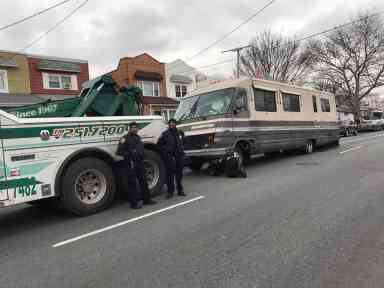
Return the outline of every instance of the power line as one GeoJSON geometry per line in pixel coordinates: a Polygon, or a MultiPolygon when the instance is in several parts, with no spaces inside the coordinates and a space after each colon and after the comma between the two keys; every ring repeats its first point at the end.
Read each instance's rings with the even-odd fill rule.
{"type": "MultiPolygon", "coordinates": [[[[373,17],[381,14],[384,13],[384,11],[381,11],[361,18],[356,20],[351,21],[325,30],[311,34],[299,39],[294,40],[298,42],[310,39],[333,31],[340,28],[360,22],[367,18],[373,17]]],[[[219,62],[210,64],[203,66],[190,69],[179,72],[176,73],[179,74],[185,74],[192,71],[199,69],[202,69],[219,65],[226,63],[233,62],[233,60],[228,60],[230,59],[219,62]]],[[[238,49],[243,49],[251,47],[251,45],[247,45],[224,51],[222,52],[237,52],[238,49]]],[[[249,56],[242,56],[245,57],[249,58],[249,56]]]]}
{"type": "Polygon", "coordinates": [[[369,18],[380,15],[380,14],[384,13],[384,11],[382,11],[380,12],[374,13],[370,15],[368,15],[364,17],[359,18],[359,19],[348,22],[323,31],[311,34],[302,38],[295,40],[295,42],[299,42],[307,40],[321,35],[326,34],[335,30],[351,25],[362,21],[369,18]]]}
{"type": "MultiPolygon", "coordinates": [[[[296,43],[304,41],[315,37],[320,36],[344,27],[357,23],[369,18],[380,15],[380,14],[384,13],[384,11],[380,11],[382,12],[373,13],[373,14],[362,17],[356,20],[351,21],[322,31],[311,34],[299,39],[294,40],[293,43],[296,43]]],[[[239,77],[240,69],[240,52],[244,49],[252,47],[252,45],[244,45],[246,46],[242,46],[228,50],[224,51],[222,51],[222,53],[229,52],[236,52],[237,54],[237,77],[239,77]]],[[[251,57],[246,55],[245,58],[249,58],[251,57]]],[[[287,44],[283,44],[282,46],[288,45],[288,42],[287,44]]]]}
{"type": "Polygon", "coordinates": [[[274,1],[275,3],[275,0],[272,0],[267,3],[267,4],[257,11],[244,21],[238,25],[233,29],[229,32],[205,48],[201,50],[187,59],[187,60],[191,60],[191,59],[196,57],[202,54],[214,46],[228,37],[243,26],[249,22],[255,17],[265,10],[268,7],[273,4],[274,1]]]}
{"type": "Polygon", "coordinates": [[[61,2],[60,2],[47,8],[37,12],[29,16],[23,18],[11,23],[4,26],[0,27],[0,31],[2,31],[17,25],[29,20],[45,13],[55,8],[63,5],[73,0],[66,0],[61,2]]]}
{"type": "Polygon", "coordinates": [[[197,70],[204,70],[212,68],[212,67],[224,64],[231,63],[233,62],[233,59],[227,59],[222,61],[210,64],[209,64],[202,66],[191,69],[186,70],[178,72],[177,74],[179,75],[181,74],[185,74],[192,71],[197,70]]]}
{"type": "MultiPolygon", "coordinates": [[[[380,15],[380,14],[384,13],[384,11],[381,11],[358,19],[339,25],[335,26],[335,27],[324,30],[320,32],[313,33],[306,36],[305,37],[294,40],[294,42],[299,42],[313,38],[321,35],[326,34],[333,31],[362,21],[365,19],[376,16],[380,15]]],[[[243,46],[231,49],[224,51],[222,51],[222,53],[229,52],[235,52],[239,49],[244,49],[252,47],[252,45],[247,45],[243,46]]]]}
{"type": "Polygon", "coordinates": [[[53,26],[30,43],[21,50],[21,51],[25,52],[28,49],[34,45],[47,35],[54,30],[68,19],[74,14],[81,8],[86,5],[89,0],[85,0],[78,6],[74,9],[62,19],[53,26]]]}

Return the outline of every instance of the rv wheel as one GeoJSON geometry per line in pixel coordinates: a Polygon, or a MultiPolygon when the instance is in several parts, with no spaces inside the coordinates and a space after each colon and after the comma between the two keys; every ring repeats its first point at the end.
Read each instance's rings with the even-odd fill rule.
{"type": "Polygon", "coordinates": [[[305,154],[309,154],[313,153],[314,149],[314,141],[312,140],[308,140],[305,145],[305,146],[304,150],[305,154]]]}
{"type": "Polygon", "coordinates": [[[197,158],[192,158],[188,166],[189,166],[189,168],[193,171],[199,171],[204,163],[205,162],[201,159],[197,158]]]}

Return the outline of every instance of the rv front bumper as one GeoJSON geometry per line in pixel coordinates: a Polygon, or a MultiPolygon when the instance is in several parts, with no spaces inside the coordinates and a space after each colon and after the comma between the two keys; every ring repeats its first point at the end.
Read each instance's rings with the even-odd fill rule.
{"type": "Polygon", "coordinates": [[[224,156],[232,152],[233,152],[233,148],[206,148],[208,149],[189,150],[185,151],[187,157],[194,157],[213,158],[219,158],[224,156]]]}

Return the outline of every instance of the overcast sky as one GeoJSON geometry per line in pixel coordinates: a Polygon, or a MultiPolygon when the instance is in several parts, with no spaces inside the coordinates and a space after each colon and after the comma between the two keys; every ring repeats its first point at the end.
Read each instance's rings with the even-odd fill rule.
{"type": "MultiPolygon", "coordinates": [[[[136,1],[132,0],[89,0],[88,4],[57,29],[52,32],[36,45],[27,50],[27,53],[84,59],[89,61],[91,77],[107,72],[116,68],[119,58],[126,56],[134,56],[147,51],[161,62],[170,62],[178,58],[187,59],[231,30],[267,3],[269,0],[197,0],[193,1],[179,0],[136,1]]],[[[384,10],[384,0],[276,0],[271,6],[249,23],[207,52],[189,61],[189,65],[197,67],[233,58],[234,54],[221,54],[222,50],[246,44],[258,33],[266,29],[300,37],[344,23],[361,10],[375,11],[384,10]]],[[[31,41],[47,30],[84,0],[74,0],[30,21],[0,32],[0,50],[21,50],[31,41]]],[[[4,25],[61,1],[59,0],[0,0],[0,26],[4,25]]],[[[231,73],[233,66],[232,62],[201,71],[208,74],[221,73],[231,73]]]]}

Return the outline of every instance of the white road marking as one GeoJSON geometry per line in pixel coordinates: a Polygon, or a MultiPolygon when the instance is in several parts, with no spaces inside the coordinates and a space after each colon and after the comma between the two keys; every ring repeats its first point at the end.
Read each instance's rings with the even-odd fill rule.
{"type": "Polygon", "coordinates": [[[362,148],[364,146],[360,145],[362,146],[353,147],[349,149],[339,152],[341,154],[343,154],[357,150],[362,148]]]}
{"type": "Polygon", "coordinates": [[[69,244],[80,240],[86,238],[105,232],[125,225],[144,219],[152,216],[175,208],[181,206],[200,200],[205,198],[205,196],[200,196],[183,202],[175,204],[171,206],[160,209],[146,214],[117,223],[88,233],[60,242],[57,243],[51,246],[55,248],[69,244]]]}
{"type": "Polygon", "coordinates": [[[357,139],[353,139],[349,140],[346,139],[340,143],[345,144],[346,144],[362,141],[375,138],[384,136],[384,134],[378,134],[373,136],[367,137],[365,137],[357,139]]]}

